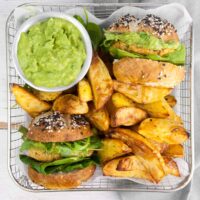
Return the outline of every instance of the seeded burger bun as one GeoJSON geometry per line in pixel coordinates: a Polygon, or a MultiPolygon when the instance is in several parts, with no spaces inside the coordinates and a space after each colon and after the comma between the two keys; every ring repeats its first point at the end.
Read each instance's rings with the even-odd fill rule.
{"type": "Polygon", "coordinates": [[[174,41],[178,42],[179,41],[179,37],[178,36],[177,31],[174,26],[165,19],[161,19],[161,18],[152,14],[147,15],[143,18],[141,20],[136,18],[132,15],[128,14],[124,16],[123,16],[114,23],[109,26],[108,31],[113,32],[117,32],[121,33],[126,32],[146,32],[151,34],[158,38],[163,40],[164,41],[174,41]]]}
{"type": "Polygon", "coordinates": [[[95,163],[91,157],[93,153],[94,149],[99,149],[100,140],[92,133],[89,122],[81,115],[75,115],[61,114],[60,112],[50,111],[35,118],[31,123],[20,150],[22,153],[19,158],[28,166],[28,174],[31,180],[35,183],[43,186],[49,189],[64,189],[73,188],[79,186],[83,181],[87,181],[94,173],[96,167],[95,163]]]}
{"type": "Polygon", "coordinates": [[[32,181],[36,183],[37,184],[41,185],[48,189],[56,189],[61,190],[75,188],[82,184],[81,183],[86,181],[94,174],[96,167],[95,165],[91,165],[87,167],[86,167],[83,169],[75,171],[68,173],[51,174],[47,175],[39,173],[37,171],[30,167],[28,169],[28,174],[32,181]]]}
{"type": "Polygon", "coordinates": [[[113,73],[117,80],[122,82],[129,83],[140,84],[148,86],[172,88],[184,80],[185,76],[185,70],[183,67],[175,65],[170,63],[154,61],[146,59],[130,58],[123,58],[113,63],[113,73]]]}
{"type": "Polygon", "coordinates": [[[28,131],[27,138],[31,140],[42,142],[64,142],[80,140],[88,137],[92,135],[92,131],[91,131],[89,122],[82,116],[81,115],[77,115],[61,114],[58,112],[47,112],[37,117],[32,121],[28,131]]]}
{"type": "Polygon", "coordinates": [[[185,63],[185,56],[186,52],[185,47],[179,40],[176,28],[168,21],[152,14],[149,14],[144,17],[139,19],[132,15],[128,14],[121,17],[115,22],[108,27],[105,31],[105,39],[103,44],[105,49],[107,49],[113,57],[118,59],[123,57],[142,58],[160,61],[164,61],[169,62],[175,64],[181,65],[185,63]]]}

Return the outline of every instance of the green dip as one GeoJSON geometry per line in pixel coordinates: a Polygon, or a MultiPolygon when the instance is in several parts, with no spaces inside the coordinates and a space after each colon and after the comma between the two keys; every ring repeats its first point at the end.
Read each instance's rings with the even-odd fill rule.
{"type": "Polygon", "coordinates": [[[31,27],[27,32],[21,33],[20,39],[18,45],[18,49],[17,53],[20,66],[26,78],[34,84],[40,86],[51,88],[61,86],[67,86],[75,80],[79,74],[82,66],[86,58],[86,52],[84,44],[79,31],[72,23],[64,19],[58,18],[51,18],[47,20],[36,24],[31,27]]]}

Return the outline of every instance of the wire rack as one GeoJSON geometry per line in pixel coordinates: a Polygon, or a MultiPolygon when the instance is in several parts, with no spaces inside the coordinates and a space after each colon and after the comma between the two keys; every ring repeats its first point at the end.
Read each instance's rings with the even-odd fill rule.
{"type": "MultiPolygon", "coordinates": [[[[109,179],[103,177],[100,179],[87,182],[75,189],[65,191],[109,191],[113,190],[130,191],[141,191],[146,192],[146,191],[169,192],[178,190],[186,186],[191,179],[194,165],[193,136],[192,98],[192,90],[193,86],[192,81],[192,74],[193,68],[192,64],[193,46],[193,42],[192,23],[187,32],[181,33],[183,37],[182,41],[186,47],[187,55],[185,69],[186,67],[186,78],[176,89],[177,107],[177,114],[180,115],[184,122],[185,127],[190,136],[189,140],[184,145],[185,154],[184,159],[189,165],[189,174],[181,183],[175,184],[172,180],[160,185],[142,185],[127,180],[109,179]]],[[[8,89],[8,121],[9,125],[8,130],[8,167],[11,177],[17,185],[26,190],[35,192],[48,191],[42,187],[35,184],[34,185],[21,168],[18,161],[19,148],[22,142],[21,135],[18,131],[18,127],[21,125],[26,125],[27,121],[27,117],[24,111],[16,104],[15,99],[10,90],[10,86],[13,82],[21,85],[25,84],[23,82],[17,74],[14,67],[12,59],[12,46],[16,31],[16,20],[14,16],[14,11],[19,8],[18,6],[15,10],[13,10],[8,18],[6,28],[7,61],[8,89]]],[[[61,12],[67,9],[77,7],[83,7],[85,8],[99,18],[107,18],[112,12],[121,7],[126,6],[132,6],[141,7],[144,9],[154,8],[159,6],[161,4],[136,4],[132,3],[110,4],[89,4],[85,3],[75,4],[71,3],[71,4],[58,5],[50,4],[28,4],[22,5],[19,7],[28,6],[33,6],[39,8],[44,12],[55,11],[61,12]]]]}

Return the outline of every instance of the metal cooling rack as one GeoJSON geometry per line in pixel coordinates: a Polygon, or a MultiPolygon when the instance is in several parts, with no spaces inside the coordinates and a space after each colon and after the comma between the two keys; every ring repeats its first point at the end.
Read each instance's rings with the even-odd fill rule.
{"type": "MultiPolygon", "coordinates": [[[[78,7],[83,7],[85,8],[99,18],[106,18],[115,10],[124,6],[131,6],[140,7],[144,9],[155,8],[162,4],[152,4],[122,3],[118,4],[110,3],[99,4],[91,3],[83,3],[73,4],[73,3],[61,5],[32,3],[28,4],[22,5],[13,10],[9,16],[7,21],[6,30],[7,63],[8,87],[8,121],[9,125],[8,130],[8,167],[10,175],[16,184],[23,189],[29,191],[38,192],[51,191],[44,188],[33,183],[31,181],[21,169],[18,159],[19,148],[22,142],[21,135],[18,131],[18,127],[21,125],[26,125],[27,119],[25,112],[16,104],[15,99],[10,90],[10,84],[15,83],[23,85],[23,82],[17,74],[12,62],[12,46],[16,31],[16,20],[14,16],[14,11],[20,7],[32,6],[38,8],[44,12],[55,11],[61,12],[67,9],[78,7]]],[[[180,115],[184,122],[185,127],[190,136],[189,140],[184,144],[185,154],[184,159],[189,165],[189,174],[181,183],[177,184],[171,180],[161,185],[142,185],[126,180],[118,180],[116,179],[112,180],[105,178],[101,178],[100,180],[87,182],[75,189],[65,191],[136,191],[140,191],[144,192],[148,191],[169,192],[178,190],[186,186],[191,179],[193,171],[194,163],[193,131],[193,105],[192,101],[193,97],[192,90],[193,86],[192,77],[193,67],[192,63],[193,57],[193,40],[192,23],[187,32],[182,33],[183,38],[182,42],[185,44],[187,52],[186,66],[186,76],[185,81],[182,82],[180,86],[176,87],[177,109],[177,114],[180,115]]]]}

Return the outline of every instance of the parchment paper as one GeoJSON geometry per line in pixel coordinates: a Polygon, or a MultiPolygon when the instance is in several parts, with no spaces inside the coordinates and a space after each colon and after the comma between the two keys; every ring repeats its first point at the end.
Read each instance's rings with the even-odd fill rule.
{"type": "MultiPolygon", "coordinates": [[[[96,23],[100,25],[104,28],[108,27],[109,25],[121,16],[129,13],[139,18],[143,17],[147,14],[154,14],[159,16],[162,18],[166,19],[173,24],[176,28],[179,35],[180,40],[182,40],[185,34],[192,23],[192,19],[186,9],[181,4],[172,3],[155,9],[151,9],[145,10],[140,8],[134,7],[124,7],[117,10],[111,14],[108,18],[104,19],[98,19],[92,14],[88,12],[88,16],[89,20],[96,23]]],[[[189,173],[188,165],[183,159],[177,158],[173,160],[175,160],[178,166],[180,171],[181,177],[176,177],[169,175],[164,178],[158,185],[169,186],[169,183],[177,184],[181,182],[189,173]]],[[[42,10],[31,7],[22,7],[17,9],[14,14],[17,21],[17,25],[16,29],[18,29],[22,23],[32,16],[36,15],[43,12],[42,10]]],[[[136,182],[141,184],[148,185],[152,185],[153,183],[142,179],[128,178],[123,178],[107,177],[103,176],[100,166],[99,168],[98,166],[94,175],[90,180],[90,182],[99,180],[103,178],[114,179],[124,179],[136,182]]],[[[64,12],[70,15],[80,15],[85,20],[85,14],[83,8],[80,8],[76,8],[67,10],[64,12]]],[[[27,167],[25,166],[18,160],[21,170],[27,174],[27,167]]],[[[173,91],[176,97],[176,90],[173,91]]],[[[27,116],[27,122],[30,120],[27,116]]]]}

